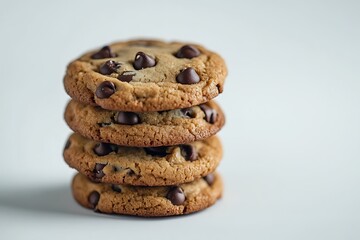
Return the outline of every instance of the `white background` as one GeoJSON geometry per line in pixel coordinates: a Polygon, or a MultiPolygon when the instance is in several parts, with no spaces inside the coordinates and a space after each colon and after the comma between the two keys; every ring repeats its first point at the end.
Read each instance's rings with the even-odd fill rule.
{"type": "Polygon", "coordinates": [[[360,239],[360,127],[360,29],[360,1],[176,1],[57,1],[1,1],[0,6],[0,117],[0,239],[153,239],[306,239],[360,239]],[[227,115],[227,124],[220,134],[225,148],[225,156],[219,169],[225,179],[226,189],[223,199],[215,206],[205,211],[188,216],[157,219],[99,215],[78,206],[71,198],[70,181],[74,173],[62,160],[62,150],[66,139],[70,132],[63,120],[63,111],[69,97],[63,91],[62,80],[67,63],[87,50],[99,47],[109,42],[143,36],[172,40],[182,40],[198,42],[219,53],[226,59],[229,70],[224,92],[218,99],[227,115]]]}

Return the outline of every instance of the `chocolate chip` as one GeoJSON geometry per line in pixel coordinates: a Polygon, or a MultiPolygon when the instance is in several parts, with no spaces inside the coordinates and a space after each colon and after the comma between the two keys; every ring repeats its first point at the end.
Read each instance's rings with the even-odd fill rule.
{"type": "Polygon", "coordinates": [[[121,124],[127,125],[131,125],[140,124],[141,122],[140,118],[136,113],[130,112],[118,112],[115,117],[115,122],[121,124]]]}
{"type": "Polygon", "coordinates": [[[145,152],[148,154],[153,156],[164,157],[167,155],[167,151],[168,147],[164,146],[160,146],[162,147],[150,147],[144,148],[145,152]]]}
{"type": "Polygon", "coordinates": [[[119,185],[113,184],[111,186],[112,190],[118,193],[121,193],[122,191],[122,190],[119,185]]]}
{"type": "Polygon", "coordinates": [[[104,175],[105,177],[105,172],[104,174],[103,169],[107,164],[96,163],[94,170],[93,171],[95,180],[96,179],[101,179],[104,175]]]}
{"type": "Polygon", "coordinates": [[[180,110],[183,115],[187,117],[193,118],[195,117],[195,113],[192,108],[184,108],[180,110]]]}
{"type": "Polygon", "coordinates": [[[217,114],[216,110],[205,104],[203,104],[199,105],[199,106],[204,113],[205,114],[205,118],[204,119],[208,122],[212,124],[217,120],[217,114]]]}
{"type": "Polygon", "coordinates": [[[175,55],[176,57],[181,58],[185,58],[190,59],[196,57],[200,55],[200,51],[195,47],[190,45],[183,45],[185,46],[181,47],[175,55]]]}
{"type": "Polygon", "coordinates": [[[138,52],[135,57],[135,59],[133,65],[136,70],[144,69],[145,68],[152,67],[156,65],[156,60],[151,57],[143,52],[138,52]]]}
{"type": "Polygon", "coordinates": [[[68,149],[70,147],[71,143],[70,139],[69,141],[68,139],[65,145],[64,150],[68,149]]]}
{"type": "Polygon", "coordinates": [[[96,163],[94,170],[94,171],[98,172],[103,170],[103,168],[108,164],[96,163]]]}
{"type": "Polygon", "coordinates": [[[210,186],[214,183],[215,179],[215,175],[212,173],[211,173],[206,176],[202,178],[209,184],[207,185],[211,185],[210,186]]]}
{"type": "Polygon", "coordinates": [[[101,178],[105,176],[105,173],[103,171],[99,171],[99,172],[94,173],[94,179],[92,180],[96,181],[100,181],[101,178]]]}
{"type": "Polygon", "coordinates": [[[135,72],[129,71],[125,71],[120,75],[119,74],[118,79],[121,81],[126,82],[130,82],[136,74],[135,72]]]}
{"type": "Polygon", "coordinates": [[[176,80],[178,82],[184,84],[194,84],[199,82],[200,80],[200,78],[196,72],[193,68],[190,67],[183,70],[177,75],[176,80]]]}
{"type": "Polygon", "coordinates": [[[103,64],[100,66],[99,71],[102,74],[106,75],[110,75],[112,73],[116,72],[116,70],[120,68],[121,64],[112,60],[109,60],[107,61],[103,64]]]}
{"type": "Polygon", "coordinates": [[[115,93],[115,91],[116,87],[115,87],[114,83],[113,83],[109,81],[103,81],[97,88],[95,94],[97,97],[101,99],[108,98],[113,94],[115,93]]]}
{"type": "Polygon", "coordinates": [[[96,191],[92,191],[88,197],[88,202],[89,202],[91,207],[94,209],[95,209],[97,205],[100,198],[100,194],[96,191]]]}
{"type": "Polygon", "coordinates": [[[185,195],[183,190],[179,187],[172,187],[168,193],[167,195],[167,199],[169,199],[172,203],[172,204],[176,205],[180,205],[184,203],[185,199],[185,195]]]}
{"type": "Polygon", "coordinates": [[[198,154],[194,146],[185,144],[184,145],[180,145],[181,152],[182,156],[186,159],[184,160],[192,161],[196,160],[198,156],[198,154]]]}
{"type": "Polygon", "coordinates": [[[114,145],[107,143],[98,143],[94,148],[94,153],[98,155],[99,156],[103,156],[107,155],[112,152],[116,150],[114,146],[114,145]]]}
{"type": "Polygon", "coordinates": [[[92,55],[91,56],[92,59],[99,59],[108,58],[112,58],[117,56],[117,54],[113,53],[110,48],[109,46],[104,46],[102,49],[92,55]]]}

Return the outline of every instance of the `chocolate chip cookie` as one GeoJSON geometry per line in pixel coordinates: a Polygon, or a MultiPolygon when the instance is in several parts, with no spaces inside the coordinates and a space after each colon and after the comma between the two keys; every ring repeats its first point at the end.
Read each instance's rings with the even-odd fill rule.
{"type": "Polygon", "coordinates": [[[177,186],[155,187],[140,187],[125,185],[117,185],[91,182],[85,175],[78,174],[73,178],[72,188],[73,194],[78,203],[87,208],[93,209],[98,212],[105,213],[142,216],[147,217],[164,216],[179,215],[186,214],[198,211],[213,205],[222,195],[223,187],[221,177],[216,173],[189,183],[176,185],[177,186]]]}
{"type": "Polygon", "coordinates": [[[200,45],[177,42],[166,42],[150,40],[135,40],[124,42],[118,42],[85,54],[69,64],[64,79],[65,89],[72,98],[85,104],[98,105],[105,109],[112,110],[132,112],[160,111],[164,110],[185,108],[201,104],[210,100],[223,91],[223,86],[227,71],[224,61],[219,55],[206,49],[200,45]]]}
{"type": "Polygon", "coordinates": [[[221,108],[213,101],[201,105],[183,109],[155,112],[129,112],[105,110],[98,107],[83,104],[73,100],[68,103],[65,113],[65,119],[70,128],[75,131],[86,137],[97,141],[113,143],[120,145],[144,147],[150,147],[172,145],[176,145],[203,139],[211,136],[218,132],[224,124],[225,118],[221,108]]]}
{"type": "Polygon", "coordinates": [[[78,134],[74,133],[70,137],[64,150],[64,159],[69,165],[88,177],[95,182],[99,182],[119,184],[127,184],[139,186],[158,186],[171,185],[194,181],[214,171],[221,159],[222,155],[222,147],[219,139],[215,136],[199,141],[174,146],[152,147],[145,148],[125,147],[112,144],[96,142],[85,138],[78,134]]]}

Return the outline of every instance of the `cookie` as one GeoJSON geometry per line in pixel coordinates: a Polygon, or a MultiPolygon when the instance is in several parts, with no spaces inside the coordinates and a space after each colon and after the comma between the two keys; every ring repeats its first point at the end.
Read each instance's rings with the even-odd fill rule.
{"type": "Polygon", "coordinates": [[[99,182],[119,184],[127,184],[141,186],[158,186],[171,185],[194,181],[214,171],[221,159],[222,155],[222,147],[218,138],[214,136],[204,140],[176,146],[149,148],[143,148],[127,147],[104,143],[99,143],[85,138],[78,134],[74,133],[70,137],[64,151],[64,158],[70,167],[74,168],[95,182],[99,182]]]}
{"type": "Polygon", "coordinates": [[[68,65],[64,81],[65,90],[72,98],[85,104],[98,105],[105,109],[111,110],[137,112],[158,111],[183,108],[201,104],[210,100],[223,91],[223,86],[227,71],[224,61],[219,55],[206,49],[200,45],[177,42],[166,42],[150,40],[136,40],[124,42],[118,42],[85,54],[68,65]]]}
{"type": "Polygon", "coordinates": [[[98,212],[105,213],[128,215],[134,215],[146,217],[180,215],[195,212],[206,208],[212,205],[221,197],[223,189],[222,181],[219,174],[215,173],[190,183],[182,184],[174,186],[158,187],[138,187],[126,185],[116,185],[101,183],[96,183],[92,182],[84,175],[78,174],[74,177],[72,185],[73,196],[79,204],[87,208],[93,209],[98,212]]]}
{"type": "Polygon", "coordinates": [[[203,105],[183,109],[155,112],[124,112],[105,110],[98,107],[83,104],[73,100],[68,103],[65,113],[65,119],[70,128],[75,131],[88,138],[98,141],[112,143],[120,145],[143,147],[150,147],[182,144],[199,140],[212,136],[219,131],[224,124],[225,120],[224,114],[218,105],[212,101],[203,105]]]}

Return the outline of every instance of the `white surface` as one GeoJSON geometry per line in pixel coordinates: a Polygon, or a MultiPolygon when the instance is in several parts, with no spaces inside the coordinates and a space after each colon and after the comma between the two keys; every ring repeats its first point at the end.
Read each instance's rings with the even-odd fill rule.
{"type": "Polygon", "coordinates": [[[360,106],[360,67],[360,6],[358,1],[212,1],[116,1],[60,1],[56,4],[49,1],[0,1],[1,54],[0,61],[1,90],[0,149],[1,172],[0,177],[0,239],[92,239],[140,239],[156,237],[160,239],[193,239],[200,236],[209,239],[360,239],[360,205],[359,174],[360,162],[360,106]],[[62,159],[62,149],[69,131],[61,117],[68,98],[63,89],[62,80],[67,62],[86,51],[117,39],[126,39],[139,36],[146,36],[174,40],[196,41],[222,54],[228,63],[229,73],[224,92],[218,99],[227,114],[227,125],[221,133],[225,150],[225,157],[220,167],[227,187],[224,198],[215,206],[201,213],[179,218],[147,219],[98,215],[80,207],[71,199],[69,184],[74,171],[69,169],[62,159]]]}

